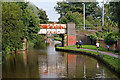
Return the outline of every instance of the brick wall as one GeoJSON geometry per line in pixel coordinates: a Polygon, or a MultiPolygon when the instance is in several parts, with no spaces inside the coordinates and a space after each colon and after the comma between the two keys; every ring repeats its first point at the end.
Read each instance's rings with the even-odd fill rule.
{"type": "Polygon", "coordinates": [[[76,40],[81,40],[83,45],[90,45],[91,43],[91,41],[89,37],[85,35],[81,34],[77,34],[76,36],[76,40]]]}
{"type": "Polygon", "coordinates": [[[76,41],[76,35],[71,35],[73,36],[68,36],[68,46],[75,45],[76,41]]]}
{"type": "Polygon", "coordinates": [[[68,46],[75,45],[76,41],[76,34],[75,27],[75,23],[70,22],[70,23],[67,24],[67,38],[68,46]]]}

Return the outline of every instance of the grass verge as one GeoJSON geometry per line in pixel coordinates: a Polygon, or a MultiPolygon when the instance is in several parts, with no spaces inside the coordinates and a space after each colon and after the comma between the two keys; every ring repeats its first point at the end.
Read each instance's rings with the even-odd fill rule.
{"type": "Polygon", "coordinates": [[[62,41],[62,38],[58,37],[54,37],[54,40],[59,41],[63,42],[62,41]]]}
{"type": "MultiPolygon", "coordinates": [[[[82,48],[87,49],[97,50],[96,46],[94,45],[82,45],[82,48]]],[[[109,52],[117,55],[120,55],[120,53],[116,53],[112,51],[108,51],[108,50],[101,47],[100,46],[99,51],[109,52]]],[[[72,45],[74,46],[66,46],[69,47],[76,47],[76,45],[72,45]]]]}

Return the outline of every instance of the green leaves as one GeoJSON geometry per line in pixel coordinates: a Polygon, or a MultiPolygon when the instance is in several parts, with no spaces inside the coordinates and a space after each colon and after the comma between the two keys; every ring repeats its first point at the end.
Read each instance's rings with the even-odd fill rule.
{"type": "Polygon", "coordinates": [[[117,40],[118,36],[116,32],[112,32],[107,35],[106,36],[104,39],[104,42],[107,44],[111,45],[117,42],[117,40]]]}
{"type": "Polygon", "coordinates": [[[22,43],[24,38],[26,38],[34,43],[36,43],[38,40],[37,36],[38,36],[37,34],[40,29],[39,23],[40,25],[40,19],[42,20],[41,23],[47,23],[47,21],[48,19],[46,14],[45,11],[40,10],[33,5],[32,4],[29,8],[29,3],[23,3],[25,2],[18,3],[20,2],[14,3],[7,3],[7,2],[2,4],[2,28],[3,26],[2,33],[2,50],[6,53],[10,53],[8,52],[15,51],[15,53],[18,49],[22,49],[23,45],[22,43]],[[36,12],[35,9],[35,7],[36,8],[36,12]]]}
{"type": "Polygon", "coordinates": [[[22,15],[22,11],[16,3],[3,3],[2,8],[3,8],[2,13],[2,29],[3,27],[2,32],[2,38],[3,36],[2,41],[2,45],[3,45],[2,49],[7,53],[7,52],[15,50],[15,47],[19,48],[17,49],[21,48],[21,39],[23,36],[23,26],[24,28],[23,23],[21,19],[22,15]]]}
{"type": "Polygon", "coordinates": [[[98,38],[96,35],[92,34],[90,34],[90,38],[93,40],[97,40],[98,38]]]}
{"type": "MultiPolygon", "coordinates": [[[[83,23],[83,6],[82,2],[67,2],[69,3],[63,2],[57,2],[57,6],[56,4],[55,9],[58,13],[59,15],[60,13],[59,23],[63,23],[66,24],[68,22],[73,22],[77,25],[82,25],[83,23]]],[[[98,18],[101,18],[102,12],[102,8],[96,4],[99,4],[96,2],[92,3],[94,2],[86,2],[85,5],[86,3],[85,8],[85,12],[86,18],[85,16],[86,20],[85,23],[86,21],[86,27],[90,27],[88,28],[94,27],[98,27],[96,26],[101,25],[101,19],[98,18]]]]}
{"type": "Polygon", "coordinates": [[[83,15],[77,12],[72,13],[71,11],[70,11],[66,13],[64,17],[60,19],[59,23],[61,23],[65,24],[69,22],[73,22],[77,24],[80,24],[83,20],[82,21],[83,17],[82,18],[83,15]],[[80,17],[81,17],[81,18],[80,19],[80,17]]]}

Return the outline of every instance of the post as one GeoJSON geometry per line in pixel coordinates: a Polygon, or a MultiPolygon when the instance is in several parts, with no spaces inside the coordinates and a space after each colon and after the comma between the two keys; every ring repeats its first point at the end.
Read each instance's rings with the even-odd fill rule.
{"type": "Polygon", "coordinates": [[[104,26],[104,0],[103,1],[103,6],[102,17],[102,26],[104,26]]]}
{"type": "Polygon", "coordinates": [[[83,17],[83,21],[84,27],[83,27],[85,31],[85,3],[83,3],[83,15],[84,13],[83,17]]]}
{"type": "Polygon", "coordinates": [[[62,47],[67,46],[67,34],[62,34],[62,47]]]}

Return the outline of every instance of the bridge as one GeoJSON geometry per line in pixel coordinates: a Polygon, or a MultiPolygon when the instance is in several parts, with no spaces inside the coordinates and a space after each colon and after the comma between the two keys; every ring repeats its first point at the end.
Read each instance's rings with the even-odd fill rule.
{"type": "Polygon", "coordinates": [[[71,22],[67,24],[40,24],[41,29],[40,30],[38,33],[39,34],[61,34],[62,36],[62,46],[66,46],[75,45],[76,41],[76,37],[75,24],[71,22]]]}

